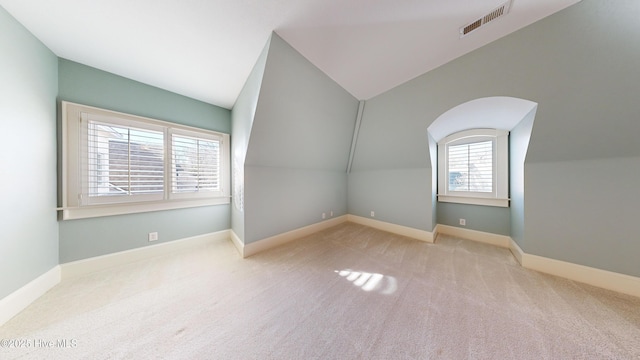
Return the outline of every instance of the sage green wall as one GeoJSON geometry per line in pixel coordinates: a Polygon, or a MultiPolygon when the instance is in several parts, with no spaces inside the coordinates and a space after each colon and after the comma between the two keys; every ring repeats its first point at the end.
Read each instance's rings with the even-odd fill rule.
{"type": "Polygon", "coordinates": [[[85,219],[60,221],[60,264],[83,259],[175,240],[229,229],[230,225],[229,205],[199,207],[113,216],[85,219]],[[156,230],[159,234],[159,240],[152,243],[148,242],[148,233],[156,230]]]}
{"type": "Polygon", "coordinates": [[[244,240],[245,244],[323,221],[322,213],[333,211],[334,217],[347,214],[347,176],[346,171],[357,112],[359,102],[274,33],[271,37],[263,78],[250,136],[244,170],[245,208],[244,240]]]}
{"type": "Polygon", "coordinates": [[[392,90],[366,102],[361,122],[351,170],[348,180],[348,210],[350,214],[369,218],[372,210],[376,213],[374,219],[432,232],[434,214],[432,204],[432,183],[431,162],[426,119],[413,106],[420,107],[423,101],[415,95],[421,93],[423,89],[413,87],[418,83],[412,82],[402,86],[407,89],[398,91],[392,90]]]}
{"type": "Polygon", "coordinates": [[[433,169],[437,169],[438,158],[437,153],[437,143],[431,134],[428,135],[429,150],[431,169],[431,208],[432,220],[431,224],[437,224],[437,213],[436,209],[437,201],[438,174],[437,171],[433,171],[433,169]]]}
{"type": "Polygon", "coordinates": [[[637,68],[640,58],[640,28],[636,25],[640,14],[640,2],[631,0],[617,1],[585,0],[543,21],[509,39],[512,47],[529,41],[529,46],[522,46],[522,56],[533,56],[543,50],[548,56],[538,55],[529,68],[537,77],[528,91],[538,92],[539,104],[525,166],[525,213],[523,250],[534,254],[640,277],[640,263],[634,254],[640,254],[640,245],[635,218],[640,198],[636,184],[640,183],[640,148],[636,138],[640,131],[639,113],[640,73],[637,68]]]}
{"type": "MultiPolygon", "coordinates": [[[[173,240],[230,229],[230,204],[184,209],[85,219],[60,221],[59,226],[60,251],[59,260],[63,263],[173,240]],[[147,234],[156,230],[159,234],[159,242],[148,243],[147,234]]],[[[64,59],[59,59],[59,78],[58,99],[177,123],[227,133],[231,131],[231,119],[229,110],[221,108],[112,74],[64,59]]]]}
{"type": "Polygon", "coordinates": [[[533,125],[537,109],[536,107],[520,121],[518,125],[511,130],[510,135],[509,153],[510,183],[510,221],[511,237],[520,247],[524,247],[525,211],[525,163],[533,125]]]}
{"type": "Polygon", "coordinates": [[[640,237],[638,233],[638,209],[640,202],[640,192],[637,187],[640,182],[640,157],[620,157],[527,164],[525,172],[525,226],[523,250],[529,253],[634,276],[640,276],[640,237]]]}
{"type": "Polygon", "coordinates": [[[58,99],[107,109],[181,124],[230,134],[231,128],[230,110],[219,107],[148,85],[72,61],[59,58],[59,88],[58,99]]]}
{"type": "Polygon", "coordinates": [[[430,225],[432,220],[431,211],[428,207],[430,201],[425,203],[424,199],[431,199],[431,193],[430,180],[431,176],[430,169],[408,168],[409,169],[367,170],[352,170],[348,178],[348,213],[354,215],[424,230],[431,231],[430,225]],[[371,217],[372,210],[376,216],[371,217]]]}
{"type": "Polygon", "coordinates": [[[58,225],[56,221],[56,126],[57,57],[0,6],[0,67],[3,76],[0,82],[0,132],[2,139],[0,146],[2,190],[3,196],[0,206],[0,214],[2,234],[0,238],[0,300],[58,265],[58,225]]]}
{"type": "MultiPolygon", "coordinates": [[[[368,101],[362,124],[354,165],[359,171],[373,169],[388,172],[409,167],[430,168],[420,162],[429,158],[426,129],[441,113],[470,100],[492,96],[510,96],[537,102],[538,106],[524,168],[524,194],[523,251],[530,253],[636,276],[640,276],[640,263],[629,254],[640,254],[637,227],[632,218],[640,202],[640,194],[630,184],[640,184],[640,149],[636,138],[640,131],[640,103],[637,98],[640,91],[640,28],[636,25],[640,14],[640,2],[632,0],[584,0],[568,8],[453,61],[368,101]]],[[[385,211],[404,217],[426,205],[431,209],[432,197],[419,197],[425,190],[417,187],[411,190],[416,194],[415,204],[389,207],[385,211]]],[[[410,186],[409,176],[399,174],[394,183],[410,186]]],[[[373,190],[357,200],[362,201],[379,195],[373,190]]],[[[426,178],[423,186],[431,189],[432,183],[426,178]]],[[[350,209],[361,205],[349,203],[350,209]]]]}
{"type": "Polygon", "coordinates": [[[496,234],[510,236],[511,232],[511,218],[510,208],[504,207],[483,206],[452,203],[440,202],[436,204],[437,214],[437,223],[450,226],[486,232],[496,234]],[[465,219],[465,227],[459,224],[459,219],[465,219]]]}
{"type": "Polygon", "coordinates": [[[238,97],[231,112],[233,137],[231,154],[232,158],[232,181],[233,185],[231,228],[240,240],[244,242],[244,173],[245,162],[247,150],[249,143],[251,131],[257,106],[268,53],[271,40],[269,39],[250,74],[238,97]]]}

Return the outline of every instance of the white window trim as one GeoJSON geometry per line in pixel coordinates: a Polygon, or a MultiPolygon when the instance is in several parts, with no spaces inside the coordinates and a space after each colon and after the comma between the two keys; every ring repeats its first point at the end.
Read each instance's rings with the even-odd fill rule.
{"type": "Polygon", "coordinates": [[[56,209],[62,211],[62,219],[67,220],[165,210],[225,204],[230,204],[230,135],[226,134],[144,117],[127,114],[64,101],[60,103],[62,108],[62,152],[61,195],[62,207],[56,209]],[[112,117],[116,117],[127,122],[145,124],[156,129],[163,129],[165,136],[165,175],[164,194],[161,199],[146,201],[135,201],[100,204],[82,204],[80,197],[82,193],[82,178],[79,167],[81,135],[79,120],[82,113],[87,113],[112,117]],[[177,196],[171,193],[171,147],[169,133],[178,133],[198,135],[204,138],[214,138],[221,139],[221,192],[209,195],[197,196],[177,196]]]}
{"type": "Polygon", "coordinates": [[[458,132],[450,135],[438,142],[438,201],[445,202],[488,206],[505,207],[509,207],[509,200],[508,196],[509,192],[508,145],[508,138],[509,132],[504,130],[486,129],[475,129],[458,132]],[[487,140],[492,140],[494,145],[494,187],[493,192],[489,193],[449,191],[447,174],[448,174],[447,154],[448,146],[487,140]]]}

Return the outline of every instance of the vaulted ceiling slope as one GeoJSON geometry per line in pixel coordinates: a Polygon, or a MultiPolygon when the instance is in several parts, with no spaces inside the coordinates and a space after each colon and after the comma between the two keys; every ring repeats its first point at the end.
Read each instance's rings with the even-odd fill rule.
{"type": "Polygon", "coordinates": [[[513,0],[508,14],[461,39],[459,29],[504,4],[508,0],[406,0],[401,2],[389,0],[101,0],[0,0],[0,4],[58,56],[225,108],[233,106],[250,72],[272,31],[276,31],[282,38],[356,98],[366,100],[482,46],[569,6],[581,0],[513,0]]]}

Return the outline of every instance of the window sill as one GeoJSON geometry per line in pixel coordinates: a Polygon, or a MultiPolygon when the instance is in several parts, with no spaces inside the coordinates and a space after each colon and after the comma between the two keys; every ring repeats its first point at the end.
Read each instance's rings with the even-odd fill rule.
{"type": "Polygon", "coordinates": [[[468,197],[445,195],[437,195],[439,203],[440,202],[457,203],[462,204],[477,205],[484,206],[505,207],[509,207],[510,199],[484,198],[468,197]]]}
{"type": "Polygon", "coordinates": [[[108,216],[167,210],[206,206],[230,204],[230,197],[216,197],[216,198],[185,200],[176,200],[152,202],[102,205],[91,205],[80,207],[57,208],[57,210],[62,211],[62,220],[70,220],[108,216]]]}

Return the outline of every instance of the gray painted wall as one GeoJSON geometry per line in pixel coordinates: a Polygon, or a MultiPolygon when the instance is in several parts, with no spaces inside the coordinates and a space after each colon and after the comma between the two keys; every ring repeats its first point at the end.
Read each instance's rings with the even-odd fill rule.
{"type": "Polygon", "coordinates": [[[257,106],[269,48],[271,40],[269,39],[250,74],[238,97],[231,112],[233,138],[231,151],[232,163],[232,199],[233,205],[231,209],[231,228],[241,241],[244,241],[244,178],[245,174],[244,169],[247,150],[249,143],[251,131],[257,106]]]}
{"type": "Polygon", "coordinates": [[[371,210],[375,213],[374,219],[377,220],[428,231],[432,230],[430,226],[432,219],[430,206],[431,194],[431,189],[430,185],[431,175],[430,169],[418,168],[410,168],[406,169],[372,170],[351,171],[348,178],[348,214],[371,218],[371,210]]]}
{"type": "Polygon", "coordinates": [[[431,169],[431,175],[432,179],[431,184],[431,205],[432,223],[434,227],[437,222],[437,211],[436,207],[437,203],[438,179],[438,175],[437,171],[433,171],[433,169],[437,169],[438,160],[437,153],[437,143],[431,134],[428,135],[429,150],[431,169]]]}
{"type": "MultiPolygon", "coordinates": [[[[64,263],[77,260],[188,237],[229,229],[231,221],[230,216],[230,204],[186,209],[153,212],[128,215],[64,221],[59,221],[60,263],[64,263]],[[147,239],[147,233],[155,231],[159,232],[159,241],[150,244],[147,239]]],[[[230,111],[112,74],[67,60],[59,59],[59,100],[65,100],[127,113],[228,133],[231,129],[230,111]]]]}
{"type": "Polygon", "coordinates": [[[0,300],[58,265],[58,225],[56,221],[56,126],[57,57],[0,6],[0,67],[2,74],[0,85],[0,132],[2,139],[0,146],[2,188],[3,198],[0,204],[0,214],[2,233],[0,237],[0,300]]]}
{"type": "Polygon", "coordinates": [[[245,170],[246,202],[245,206],[246,214],[245,242],[246,244],[280,234],[322,221],[322,212],[326,213],[326,219],[330,218],[329,212],[333,211],[333,217],[347,214],[347,180],[346,171],[281,168],[254,166],[247,166],[245,170]]]}
{"type": "Polygon", "coordinates": [[[74,220],[60,221],[60,263],[65,263],[82,259],[156,244],[229,229],[230,225],[229,205],[218,205],[172,210],[74,220]],[[148,233],[156,230],[159,234],[159,241],[148,242],[148,233]]]}
{"type": "MultiPolygon", "coordinates": [[[[511,96],[539,103],[524,169],[524,223],[524,238],[519,240],[526,252],[636,276],[640,275],[640,263],[629,255],[640,253],[636,224],[628,218],[637,211],[638,193],[626,185],[640,183],[640,149],[636,138],[640,131],[640,103],[636,100],[640,89],[640,72],[636,70],[640,59],[640,44],[637,23],[640,7],[635,0],[585,0],[579,3],[425,74],[367,102],[354,165],[360,171],[373,168],[388,172],[403,167],[430,167],[420,162],[429,159],[425,129],[435,119],[450,108],[470,100],[490,96],[511,96]]],[[[368,198],[378,196],[374,190],[349,203],[350,208],[358,209],[368,198]]],[[[415,208],[391,206],[385,211],[408,216],[415,208]]],[[[431,197],[418,198],[425,189],[415,187],[416,203],[432,206],[431,197]]],[[[404,176],[393,180],[397,183],[410,184],[404,176]]],[[[433,185],[426,179],[423,185],[430,189],[433,185]]]]}
{"type": "Polygon", "coordinates": [[[59,88],[58,99],[107,109],[181,124],[230,134],[231,128],[230,110],[219,107],[183,96],[75,62],[60,58],[59,63],[59,88]]]}
{"type": "Polygon", "coordinates": [[[510,236],[511,232],[511,212],[510,208],[503,207],[483,206],[453,203],[439,202],[436,207],[438,224],[440,224],[469,229],[502,235],[510,236]],[[460,219],[465,219],[465,226],[460,225],[460,219]]]}
{"type": "Polygon", "coordinates": [[[511,130],[509,139],[510,157],[510,202],[510,230],[512,239],[522,248],[524,244],[525,214],[524,206],[525,202],[525,163],[533,125],[537,107],[520,121],[518,125],[511,130]]]}
{"type": "Polygon", "coordinates": [[[245,162],[245,229],[244,240],[246,244],[322,221],[321,214],[333,211],[335,216],[347,214],[347,176],[346,171],[353,132],[359,102],[274,33],[271,38],[268,54],[245,162]]]}
{"type": "Polygon", "coordinates": [[[349,179],[348,196],[348,210],[350,214],[369,218],[371,211],[375,211],[375,219],[423,230],[431,231],[435,225],[433,221],[431,160],[429,148],[427,128],[428,124],[420,110],[413,108],[423,103],[415,95],[423,90],[413,87],[414,83],[408,83],[405,91],[391,91],[367,101],[364,110],[359,132],[349,179]]]}
{"type": "Polygon", "coordinates": [[[640,237],[637,225],[638,207],[640,203],[640,192],[637,187],[640,182],[640,156],[626,158],[609,158],[527,164],[525,174],[525,238],[523,250],[530,253],[635,276],[640,276],[640,262],[637,257],[640,252],[640,237]]]}
{"type": "Polygon", "coordinates": [[[640,33],[637,26],[640,8],[637,1],[608,1],[586,0],[529,28],[513,40],[524,42],[538,40],[531,45],[551,55],[546,59],[539,55],[532,67],[544,81],[529,90],[539,92],[540,101],[525,165],[525,212],[523,248],[526,252],[636,276],[640,276],[640,263],[634,255],[640,253],[640,243],[633,217],[637,211],[640,195],[635,185],[640,182],[640,149],[636,137],[640,132],[640,123],[637,118],[640,111],[637,95],[640,91],[640,72],[636,71],[640,58],[640,33]]]}

